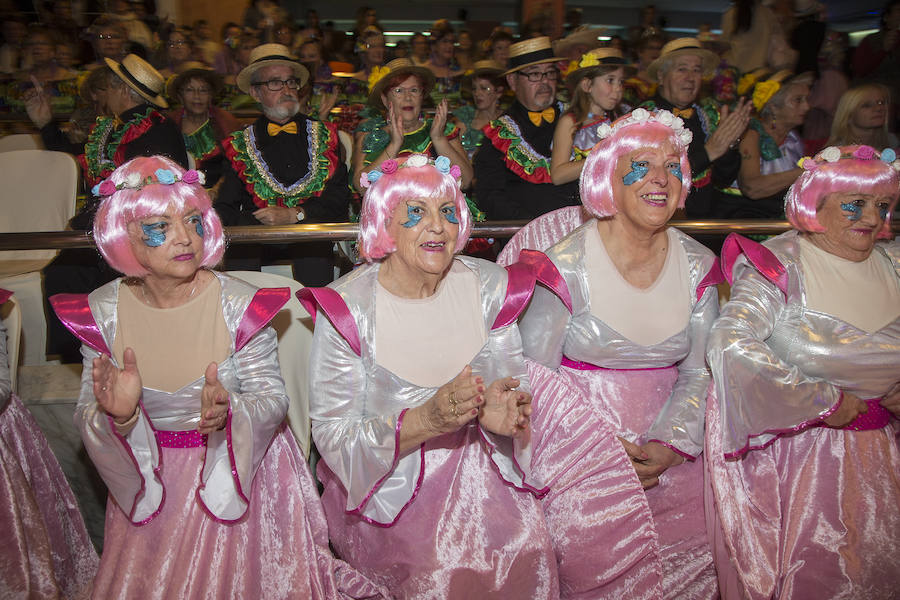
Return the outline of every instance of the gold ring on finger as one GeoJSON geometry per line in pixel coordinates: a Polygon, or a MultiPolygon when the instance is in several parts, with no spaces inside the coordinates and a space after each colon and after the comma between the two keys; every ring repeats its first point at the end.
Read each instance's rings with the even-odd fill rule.
{"type": "Polygon", "coordinates": [[[451,405],[455,407],[458,403],[458,402],[455,398],[455,391],[451,391],[449,395],[449,401],[451,405]]]}
{"type": "Polygon", "coordinates": [[[456,404],[453,404],[451,408],[451,412],[455,418],[460,416],[460,413],[458,412],[456,404]]]}

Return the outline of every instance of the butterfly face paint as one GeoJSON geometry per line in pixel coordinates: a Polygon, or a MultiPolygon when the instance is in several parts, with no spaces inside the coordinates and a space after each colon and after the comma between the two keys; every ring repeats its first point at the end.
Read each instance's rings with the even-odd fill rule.
{"type": "Polygon", "coordinates": [[[647,161],[631,161],[631,171],[624,175],[623,180],[624,185],[629,186],[639,181],[645,177],[650,169],[647,161]]]}
{"type": "Polygon", "coordinates": [[[459,224],[456,208],[454,205],[449,205],[442,208],[441,211],[445,219],[450,223],[455,225],[459,224]]]}
{"type": "Polygon", "coordinates": [[[416,206],[407,204],[407,212],[408,220],[400,225],[406,228],[411,228],[416,226],[422,219],[422,215],[421,208],[416,206]]]}
{"type": "Polygon", "coordinates": [[[202,219],[199,215],[195,215],[189,218],[189,223],[193,224],[196,232],[199,237],[204,237],[204,231],[203,226],[202,219]]]}
{"type": "Polygon", "coordinates": [[[845,203],[841,203],[841,209],[846,212],[851,213],[844,216],[851,221],[858,221],[862,216],[862,206],[854,202],[849,202],[845,203]]]}
{"type": "Polygon", "coordinates": [[[143,242],[149,247],[160,247],[165,243],[166,237],[165,229],[168,224],[162,221],[160,222],[145,224],[141,222],[141,227],[144,234],[143,242]]]}
{"type": "Polygon", "coordinates": [[[888,204],[884,204],[878,206],[879,215],[881,220],[886,221],[890,213],[888,204]]]}
{"type": "Polygon", "coordinates": [[[670,165],[668,171],[680,181],[683,181],[683,175],[680,162],[675,162],[670,165]]]}

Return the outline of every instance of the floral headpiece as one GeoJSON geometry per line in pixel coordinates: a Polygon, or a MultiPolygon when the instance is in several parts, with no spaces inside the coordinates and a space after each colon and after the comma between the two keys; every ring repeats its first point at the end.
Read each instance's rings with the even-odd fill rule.
{"type": "Polygon", "coordinates": [[[373,89],[376,83],[386,76],[390,73],[390,69],[386,67],[382,66],[374,66],[372,69],[368,78],[368,86],[369,90],[373,89]]]}
{"type": "Polygon", "coordinates": [[[835,163],[842,159],[873,160],[877,159],[892,166],[896,171],[900,171],[900,160],[897,160],[896,152],[891,148],[886,148],[879,153],[872,147],[865,145],[860,145],[851,153],[842,153],[841,149],[835,146],[829,146],[816,155],[815,159],[812,157],[803,157],[797,163],[798,166],[806,171],[813,171],[825,163],[835,163]]]}
{"type": "Polygon", "coordinates": [[[746,94],[756,83],[761,75],[760,69],[744,74],[739,80],[737,86],[737,93],[742,96],[746,94]]]}
{"type": "Polygon", "coordinates": [[[401,163],[393,159],[386,160],[378,167],[366,173],[361,173],[359,183],[362,188],[367,189],[384,175],[389,175],[394,173],[399,169],[407,167],[421,167],[431,164],[442,174],[448,174],[456,180],[457,185],[461,185],[461,170],[459,166],[451,163],[451,160],[445,156],[438,156],[433,162],[425,154],[411,154],[405,162],[401,163]]]}
{"type": "Polygon", "coordinates": [[[638,108],[633,111],[625,118],[618,120],[614,124],[604,123],[598,126],[597,131],[598,136],[601,140],[611,136],[619,129],[638,123],[658,122],[672,129],[676,134],[684,146],[688,146],[691,142],[693,138],[692,132],[684,126],[683,120],[666,110],[658,110],[652,113],[644,108],[638,108]]]}
{"type": "Polygon", "coordinates": [[[123,181],[117,184],[110,179],[106,179],[93,187],[91,193],[97,197],[105,197],[123,189],[132,189],[139,190],[146,186],[155,184],[170,185],[179,182],[204,185],[205,181],[205,176],[203,172],[192,169],[185,171],[181,178],[172,170],[160,168],[151,175],[144,177],[139,173],[135,172],[129,173],[123,181]]]}
{"type": "Polygon", "coordinates": [[[755,85],[752,96],[752,102],[757,111],[760,112],[769,101],[781,88],[781,83],[777,81],[768,80],[766,81],[760,82],[755,85]]]}

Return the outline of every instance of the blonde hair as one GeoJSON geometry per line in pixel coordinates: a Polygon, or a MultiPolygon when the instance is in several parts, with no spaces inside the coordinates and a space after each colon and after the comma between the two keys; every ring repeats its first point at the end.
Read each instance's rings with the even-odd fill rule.
{"type": "MultiPolygon", "coordinates": [[[[826,145],[831,146],[837,146],[850,145],[862,141],[854,139],[850,128],[852,117],[861,105],[867,93],[874,91],[881,93],[886,101],[887,109],[885,114],[889,116],[891,99],[889,88],[879,83],[867,83],[852,88],[843,93],[839,101],[832,124],[830,136],[826,145]]],[[[890,146],[888,124],[889,118],[886,116],[883,129],[878,132],[878,137],[871,145],[880,151],[884,148],[890,146]]]]}

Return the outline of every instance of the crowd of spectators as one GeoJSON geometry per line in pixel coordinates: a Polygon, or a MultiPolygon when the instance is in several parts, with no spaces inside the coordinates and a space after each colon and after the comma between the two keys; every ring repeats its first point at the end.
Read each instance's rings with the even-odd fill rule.
{"type": "MultiPolygon", "coordinates": [[[[277,1],[252,1],[241,23],[227,22],[215,33],[206,20],[178,24],[155,16],[151,2],[117,0],[106,4],[107,13],[73,14],[73,2],[38,2],[38,13],[28,15],[4,8],[0,56],[0,111],[13,115],[1,124],[2,133],[28,132],[32,124],[13,116],[24,113],[27,96],[37,84],[48,94],[55,115],[70,117],[63,127],[74,143],[84,141],[95,118],[101,114],[91,74],[109,58],[119,61],[129,53],[144,58],[170,81],[183,72],[205,65],[221,78],[210,103],[218,110],[229,111],[245,123],[255,116],[256,103],[236,85],[235,77],[248,63],[251,50],[264,42],[283,44],[307,67],[311,75],[307,90],[301,90],[304,114],[332,122],[352,136],[379,127],[383,119],[369,101],[371,87],[387,64],[400,57],[429,70],[435,79],[422,103],[424,119],[446,100],[449,115],[460,127],[470,159],[475,150],[470,114],[478,105],[472,89],[505,87],[493,110],[494,119],[514,101],[512,90],[503,81],[502,71],[493,72],[495,86],[472,77],[474,64],[487,60],[497,69],[508,69],[510,45],[523,38],[545,34],[540,23],[522,27],[522,36],[499,26],[481,40],[464,23],[460,28],[443,19],[405,39],[388,45],[375,8],[360,7],[352,31],[341,31],[310,9],[302,22],[293,20],[277,1]]],[[[882,12],[879,31],[850,49],[846,34],[829,29],[826,5],[808,0],[770,3],[757,0],[736,0],[721,20],[721,34],[712,33],[710,23],[698,23],[696,38],[720,59],[715,71],[707,74],[694,101],[732,108],[742,95],[750,100],[760,84],[783,72],[803,76],[803,105],[784,113],[778,99],[764,110],[756,108],[749,131],[769,127],[765,141],[783,142],[787,135],[808,154],[822,148],[829,140],[849,143],[878,141],[896,144],[897,115],[890,103],[897,96],[900,2],[889,0],[882,12]]],[[[635,11],[635,26],[610,32],[582,23],[579,11],[569,11],[565,34],[552,42],[561,77],[555,94],[565,107],[575,98],[572,75],[585,53],[604,46],[621,52],[628,66],[618,113],[640,106],[657,95],[660,75],[647,72],[671,37],[664,28],[665,18],[651,5],[635,11]]],[[[752,176],[737,178],[731,191],[759,196],[752,176]]],[[[174,113],[180,114],[183,97],[168,97],[174,113]]]]}

